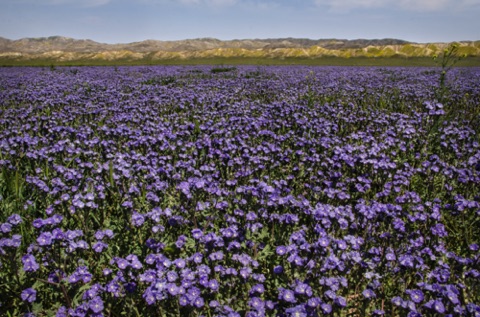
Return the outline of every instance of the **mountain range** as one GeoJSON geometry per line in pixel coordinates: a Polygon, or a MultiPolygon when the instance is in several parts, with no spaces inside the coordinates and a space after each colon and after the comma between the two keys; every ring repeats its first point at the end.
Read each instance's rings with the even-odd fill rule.
{"type": "MultiPolygon", "coordinates": [[[[226,58],[230,57],[283,59],[288,58],[304,58],[339,57],[343,58],[362,57],[431,57],[442,52],[450,43],[415,43],[397,39],[358,39],[354,40],[338,39],[320,39],[319,40],[295,38],[259,39],[224,40],[212,38],[203,38],[172,41],[144,40],[145,41],[122,44],[108,44],[59,36],[37,38],[25,38],[17,40],[12,40],[0,37],[0,59],[13,61],[50,60],[63,62],[82,60],[113,61],[117,60],[126,61],[144,60],[155,61],[178,59],[183,60],[201,58],[226,58]]],[[[480,41],[460,41],[458,54],[474,57],[480,57],[480,41]]]]}

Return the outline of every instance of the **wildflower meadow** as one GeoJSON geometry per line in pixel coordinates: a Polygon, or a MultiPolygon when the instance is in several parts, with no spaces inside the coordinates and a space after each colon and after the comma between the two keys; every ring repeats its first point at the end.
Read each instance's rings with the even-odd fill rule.
{"type": "Polygon", "coordinates": [[[220,316],[237,317],[286,316],[480,316],[480,68],[455,68],[441,74],[437,68],[274,66],[132,66],[128,67],[13,67],[0,69],[0,316],[220,316]]]}

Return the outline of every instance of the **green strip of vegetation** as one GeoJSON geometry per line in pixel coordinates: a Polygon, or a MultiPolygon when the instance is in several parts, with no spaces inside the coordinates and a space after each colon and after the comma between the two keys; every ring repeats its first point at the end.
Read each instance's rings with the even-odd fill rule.
{"type": "MultiPolygon", "coordinates": [[[[64,66],[128,66],[151,65],[290,65],[333,66],[432,66],[436,66],[432,58],[428,57],[374,57],[376,58],[362,57],[343,58],[337,57],[303,58],[296,57],[278,58],[259,58],[237,57],[217,57],[213,58],[174,59],[156,60],[147,59],[135,60],[114,60],[110,61],[106,60],[83,60],[61,61],[50,59],[18,60],[8,59],[0,59],[0,66],[4,67],[15,66],[37,66],[41,67],[64,66]]],[[[480,67],[480,57],[468,57],[456,63],[456,66],[469,67],[480,67]]]]}

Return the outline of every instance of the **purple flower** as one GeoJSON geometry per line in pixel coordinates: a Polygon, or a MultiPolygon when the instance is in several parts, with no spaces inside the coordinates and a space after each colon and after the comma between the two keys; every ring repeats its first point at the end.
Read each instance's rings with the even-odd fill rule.
{"type": "Polygon", "coordinates": [[[92,247],[95,252],[100,253],[106,248],[108,247],[108,244],[102,242],[98,242],[94,244],[93,247],[92,247]]]}
{"type": "Polygon", "coordinates": [[[185,268],[186,264],[186,261],[184,259],[178,258],[180,259],[175,259],[173,262],[173,263],[177,268],[181,269],[185,268]]]}
{"type": "Polygon", "coordinates": [[[405,224],[401,219],[395,218],[393,222],[393,225],[394,229],[400,232],[405,232],[405,224]]]}
{"type": "Polygon", "coordinates": [[[303,295],[312,296],[313,292],[311,288],[308,284],[304,283],[298,283],[295,287],[295,293],[298,294],[303,295]]]}
{"type": "Polygon", "coordinates": [[[176,247],[180,249],[185,245],[187,238],[185,235],[180,235],[175,243],[176,247]]]}
{"type": "Polygon", "coordinates": [[[414,266],[413,257],[410,255],[401,255],[399,259],[400,265],[404,266],[405,267],[413,268],[414,266]]]}
{"type": "Polygon", "coordinates": [[[325,296],[328,298],[333,300],[334,299],[337,297],[336,293],[332,290],[328,290],[325,292],[325,296]]]}
{"type": "Polygon", "coordinates": [[[469,249],[472,251],[479,251],[480,247],[478,244],[474,243],[474,244],[469,245],[469,249]]]}
{"type": "Polygon", "coordinates": [[[236,269],[232,268],[228,267],[230,268],[228,268],[225,270],[225,274],[228,275],[236,276],[238,275],[238,271],[236,269]]]}
{"type": "Polygon", "coordinates": [[[468,303],[466,306],[466,310],[474,316],[477,317],[480,313],[480,306],[473,303],[468,303]]]}
{"type": "Polygon", "coordinates": [[[29,272],[33,272],[38,270],[39,268],[39,266],[34,256],[30,254],[29,254],[22,256],[23,269],[24,271],[29,272]]]}
{"type": "Polygon", "coordinates": [[[61,306],[57,311],[55,317],[68,317],[68,312],[66,307],[65,306],[61,306]]]}
{"type": "Polygon", "coordinates": [[[58,228],[56,228],[52,230],[53,239],[58,240],[63,240],[65,239],[65,235],[62,229],[58,228]]]}
{"type": "Polygon", "coordinates": [[[287,248],[284,246],[277,246],[276,250],[276,254],[281,256],[286,254],[287,252],[287,248]]]}
{"type": "Polygon", "coordinates": [[[321,303],[321,299],[317,297],[311,297],[313,298],[309,298],[307,302],[307,306],[313,308],[318,307],[321,303]]]}
{"type": "Polygon", "coordinates": [[[264,285],[262,284],[257,284],[253,286],[252,286],[249,293],[252,295],[255,294],[263,294],[265,291],[264,285]]]}
{"type": "Polygon", "coordinates": [[[193,305],[198,308],[200,308],[204,306],[204,299],[201,297],[196,297],[193,301],[193,305]]]}
{"type": "Polygon", "coordinates": [[[218,251],[213,253],[212,252],[209,256],[209,259],[213,261],[219,261],[223,259],[224,255],[222,251],[218,251]]]}
{"type": "Polygon", "coordinates": [[[131,220],[132,224],[136,227],[141,227],[143,224],[145,220],[145,216],[144,215],[139,213],[135,211],[132,213],[131,220]]]}
{"type": "Polygon", "coordinates": [[[392,261],[396,260],[396,257],[394,253],[392,252],[390,252],[385,255],[385,256],[388,261],[392,261]]]}
{"type": "Polygon", "coordinates": [[[89,305],[90,310],[91,310],[95,313],[99,313],[104,309],[104,305],[102,299],[98,296],[97,296],[90,300],[89,305]]]}
{"type": "Polygon", "coordinates": [[[36,292],[33,288],[29,288],[22,291],[21,296],[22,300],[27,301],[25,302],[31,303],[35,301],[36,299],[36,292]]]}
{"type": "Polygon", "coordinates": [[[433,303],[433,309],[438,313],[443,314],[445,311],[445,307],[441,300],[435,300],[433,303]]]}
{"type": "Polygon", "coordinates": [[[239,273],[242,278],[246,279],[251,275],[252,271],[252,270],[249,266],[248,268],[244,268],[240,269],[240,272],[239,273]]]}
{"type": "Polygon", "coordinates": [[[0,226],[0,232],[5,233],[7,233],[11,232],[12,226],[11,224],[7,223],[2,223],[0,226]]]}
{"type": "Polygon", "coordinates": [[[97,240],[101,240],[103,239],[105,235],[104,231],[100,230],[96,231],[95,235],[94,235],[97,240]]]}
{"type": "Polygon", "coordinates": [[[407,308],[411,311],[417,311],[415,303],[412,301],[408,300],[403,302],[403,306],[401,307],[407,308]]]}
{"type": "Polygon", "coordinates": [[[85,299],[89,299],[91,300],[95,298],[100,292],[104,291],[104,287],[99,284],[96,284],[92,285],[90,289],[89,289],[84,293],[82,298],[85,299]]]}
{"type": "Polygon", "coordinates": [[[392,304],[396,306],[402,306],[404,302],[404,301],[401,297],[397,296],[396,296],[391,299],[392,304]]]}
{"type": "Polygon", "coordinates": [[[126,269],[126,268],[131,265],[130,264],[127,260],[120,258],[119,257],[116,261],[118,268],[120,268],[122,270],[126,269]]]}
{"type": "Polygon", "coordinates": [[[79,237],[83,236],[83,231],[81,230],[69,230],[65,232],[67,240],[73,240],[79,237]]]}
{"type": "Polygon", "coordinates": [[[323,313],[326,314],[330,314],[332,311],[332,306],[330,304],[326,303],[322,303],[320,307],[323,313]]]}
{"type": "Polygon", "coordinates": [[[191,296],[192,298],[193,299],[200,296],[201,292],[199,288],[197,287],[192,287],[188,289],[187,295],[191,296]]]}
{"type": "Polygon", "coordinates": [[[47,246],[52,244],[53,237],[51,233],[52,232],[42,232],[37,239],[37,243],[41,246],[47,246]]]}
{"type": "Polygon", "coordinates": [[[87,242],[83,240],[79,240],[76,244],[77,248],[84,249],[88,249],[89,247],[87,242]]]}
{"type": "MultiPolygon", "coordinates": [[[[156,301],[156,297],[155,295],[150,288],[147,288],[147,289],[142,296],[144,296],[143,297],[147,303],[147,305],[153,305],[156,301]]],[[[184,306],[183,304],[182,306],[184,306]]],[[[181,302],[180,303],[181,305],[181,302]]]]}
{"type": "Polygon", "coordinates": [[[219,302],[215,300],[211,300],[208,305],[209,305],[210,308],[215,308],[220,306],[220,303],[219,302]]]}
{"type": "Polygon", "coordinates": [[[444,237],[448,236],[448,234],[446,230],[444,225],[440,223],[437,224],[431,228],[431,230],[432,234],[440,237],[444,237]]]}
{"type": "Polygon", "coordinates": [[[340,250],[344,250],[347,249],[348,245],[347,245],[346,241],[339,239],[341,240],[337,240],[337,242],[336,240],[337,246],[340,250]]]}
{"type": "Polygon", "coordinates": [[[365,299],[369,299],[377,297],[376,296],[376,294],[370,289],[366,289],[362,292],[362,296],[363,295],[365,299]]]}
{"type": "Polygon", "coordinates": [[[407,290],[406,292],[410,297],[413,302],[419,304],[417,303],[421,303],[424,299],[424,295],[422,291],[417,289],[413,290],[407,290]]]}
{"type": "Polygon", "coordinates": [[[341,296],[337,296],[334,301],[337,306],[341,307],[345,307],[347,306],[347,302],[345,298],[341,296]]]}
{"type": "Polygon", "coordinates": [[[180,306],[184,306],[182,307],[189,305],[190,302],[187,296],[185,295],[181,295],[179,298],[179,302],[180,306]]]}
{"type": "MultiPolygon", "coordinates": [[[[303,266],[305,261],[305,259],[304,258],[299,256],[295,254],[292,254],[293,260],[292,262],[296,265],[299,266],[303,266]]],[[[290,261],[290,258],[289,259],[290,261]]]]}
{"type": "Polygon", "coordinates": [[[286,302],[291,303],[295,303],[296,301],[294,292],[290,290],[286,289],[281,289],[279,296],[279,299],[281,299],[285,301],[286,302]]]}
{"type": "Polygon", "coordinates": [[[182,193],[188,197],[190,196],[190,184],[187,182],[181,182],[177,187],[182,193]]]}
{"type": "Polygon", "coordinates": [[[11,214],[13,215],[9,216],[7,220],[11,225],[15,226],[21,223],[22,221],[22,219],[20,215],[16,214],[11,214]]]}
{"type": "Polygon", "coordinates": [[[169,271],[167,274],[167,279],[169,282],[173,282],[177,280],[178,278],[178,274],[174,271],[169,271]]]}
{"type": "Polygon", "coordinates": [[[297,305],[297,306],[289,308],[288,308],[284,311],[290,315],[288,316],[297,317],[307,317],[307,313],[305,307],[305,305],[297,305]]]}
{"type": "Polygon", "coordinates": [[[94,194],[90,192],[88,193],[83,197],[86,199],[90,201],[93,201],[95,198],[94,194]]]}
{"type": "Polygon", "coordinates": [[[252,297],[249,301],[249,306],[256,310],[260,310],[264,309],[265,305],[265,303],[261,298],[257,297],[252,297]]]}
{"type": "Polygon", "coordinates": [[[21,242],[21,236],[17,234],[14,234],[11,239],[5,238],[0,239],[0,254],[4,254],[4,249],[3,251],[2,247],[8,247],[17,248],[20,246],[21,242]]]}
{"type": "Polygon", "coordinates": [[[235,236],[236,234],[236,230],[235,228],[227,227],[229,228],[222,229],[221,232],[223,237],[229,239],[235,236]]]}
{"type": "MultiPolygon", "coordinates": [[[[465,308],[460,305],[456,305],[453,310],[455,314],[456,313],[459,316],[464,316],[465,314],[465,308]]],[[[479,312],[480,314],[480,310],[479,308],[479,312]]]]}
{"type": "Polygon", "coordinates": [[[217,291],[219,288],[219,284],[217,280],[216,279],[212,279],[210,280],[209,280],[208,284],[208,288],[209,288],[214,291],[217,291]]]}
{"type": "Polygon", "coordinates": [[[199,264],[201,263],[203,258],[203,254],[198,252],[196,253],[194,253],[189,260],[194,262],[195,263],[199,264]]]}
{"type": "Polygon", "coordinates": [[[203,237],[203,233],[202,230],[198,229],[194,229],[191,231],[193,238],[197,240],[202,238],[203,237]]]}
{"type": "Polygon", "coordinates": [[[457,294],[456,294],[452,291],[448,291],[446,295],[447,297],[453,305],[457,305],[461,303],[460,302],[458,298],[457,294]]]}
{"type": "Polygon", "coordinates": [[[175,296],[178,294],[179,290],[179,289],[176,284],[172,283],[168,283],[170,284],[167,284],[167,290],[170,295],[175,296]]]}
{"type": "Polygon", "coordinates": [[[143,266],[141,262],[137,259],[135,259],[131,261],[131,267],[137,270],[141,269],[143,266]]]}
{"type": "Polygon", "coordinates": [[[91,281],[92,275],[93,274],[89,273],[88,268],[85,266],[79,266],[68,278],[69,283],[73,283],[72,284],[79,282],[81,280],[85,283],[87,283],[91,281]]]}
{"type": "Polygon", "coordinates": [[[322,247],[325,248],[329,245],[330,241],[328,238],[329,237],[323,237],[318,240],[318,244],[322,247]]]}

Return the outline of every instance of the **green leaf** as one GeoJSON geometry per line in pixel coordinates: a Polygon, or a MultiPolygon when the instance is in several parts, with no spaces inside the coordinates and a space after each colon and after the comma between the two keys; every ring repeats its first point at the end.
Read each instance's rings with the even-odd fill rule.
{"type": "Polygon", "coordinates": [[[259,253],[258,260],[260,260],[262,261],[269,258],[270,257],[274,254],[273,247],[272,249],[271,245],[266,245],[264,249],[259,253]]]}
{"type": "Polygon", "coordinates": [[[32,287],[32,288],[37,289],[38,289],[45,284],[45,283],[39,280],[36,280],[32,287]]]}
{"type": "Polygon", "coordinates": [[[165,246],[163,250],[164,250],[165,253],[170,254],[174,254],[176,251],[176,249],[174,245],[167,245],[169,246],[165,246]]]}
{"type": "Polygon", "coordinates": [[[185,245],[186,249],[190,250],[194,250],[196,246],[196,243],[194,239],[190,238],[189,237],[186,241],[185,245]]]}
{"type": "Polygon", "coordinates": [[[264,226],[259,233],[259,236],[258,236],[260,240],[262,240],[270,236],[270,232],[267,226],[264,226]]]}
{"type": "Polygon", "coordinates": [[[79,303],[79,299],[80,300],[84,292],[85,291],[89,289],[90,289],[91,285],[89,284],[84,284],[86,285],[82,285],[77,291],[75,295],[75,296],[72,301],[76,307],[79,303]]]}
{"type": "Polygon", "coordinates": [[[39,314],[43,312],[43,306],[41,302],[37,302],[32,304],[32,311],[35,315],[39,314]]]}

